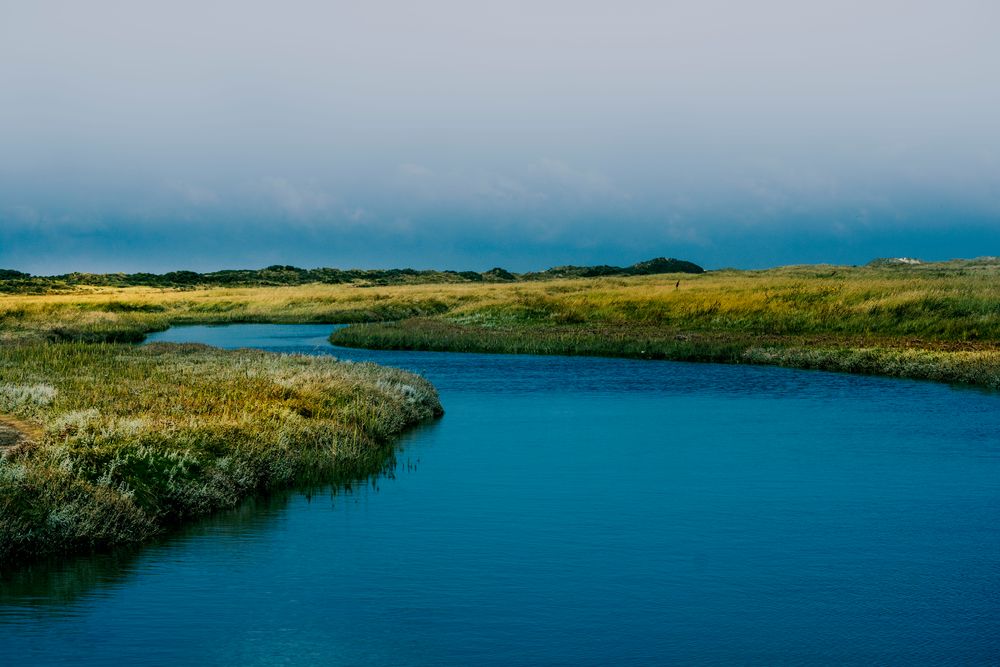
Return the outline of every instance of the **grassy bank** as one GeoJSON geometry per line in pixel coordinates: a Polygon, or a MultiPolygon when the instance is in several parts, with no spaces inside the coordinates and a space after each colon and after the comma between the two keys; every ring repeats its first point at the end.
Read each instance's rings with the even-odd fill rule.
{"type": "Polygon", "coordinates": [[[593,355],[737,363],[758,363],[965,383],[1000,388],[1000,265],[989,262],[961,262],[913,267],[800,267],[754,272],[721,271],[697,276],[662,276],[628,279],[556,281],[529,287],[518,286],[464,300],[444,313],[392,322],[357,325],[336,332],[332,338],[336,344],[367,347],[513,353],[593,355]]]}
{"type": "Polygon", "coordinates": [[[117,344],[22,342],[0,346],[0,421],[11,425],[25,436],[0,450],[0,565],[51,553],[80,551],[142,541],[172,525],[236,503],[248,495],[269,489],[352,480],[378,472],[391,456],[391,438],[410,425],[442,412],[435,391],[426,381],[405,372],[364,364],[339,363],[329,358],[282,356],[253,351],[227,352],[201,346],[153,345],[140,348],[117,344]]]}
{"type": "Polygon", "coordinates": [[[495,353],[599,356],[726,363],[745,363],[909,378],[968,384],[1000,389],[1000,348],[986,344],[917,343],[911,340],[755,335],[732,333],[691,332],[651,326],[607,325],[595,326],[571,325],[486,328],[431,319],[413,319],[400,322],[357,325],[335,332],[331,338],[335,344],[376,349],[403,349],[495,353]]]}

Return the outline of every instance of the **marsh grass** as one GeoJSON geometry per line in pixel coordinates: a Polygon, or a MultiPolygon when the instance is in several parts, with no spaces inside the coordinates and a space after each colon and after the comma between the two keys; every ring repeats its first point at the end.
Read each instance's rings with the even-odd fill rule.
{"type": "Polygon", "coordinates": [[[319,285],[198,289],[82,287],[41,294],[0,294],[0,414],[10,432],[0,453],[0,562],[41,554],[88,549],[142,540],[190,517],[202,515],[264,489],[359,478],[384,465],[392,435],[441,409],[432,387],[415,376],[372,366],[248,351],[224,352],[199,346],[127,345],[174,324],[277,323],[355,323],[332,336],[335,343],[370,347],[545,354],[570,354],[771,364],[919,378],[1000,388],[1000,269],[996,262],[962,262],[912,267],[791,267],[775,270],[510,282],[390,286],[319,285]]]}
{"type": "Polygon", "coordinates": [[[758,363],[936,380],[1000,388],[1000,269],[994,265],[959,264],[913,268],[796,267],[758,272],[721,271],[697,276],[659,276],[643,278],[555,281],[530,287],[519,285],[465,299],[443,316],[410,318],[399,322],[356,325],[335,332],[331,339],[336,344],[359,347],[541,354],[592,355],[737,363],[758,363]]]}
{"type": "Polygon", "coordinates": [[[118,342],[141,340],[144,334],[178,324],[262,322],[315,323],[366,323],[430,317],[486,328],[571,324],[673,327],[680,330],[775,335],[817,335],[908,337],[921,340],[996,341],[1000,336],[1000,265],[964,263],[912,267],[868,268],[820,266],[792,267],[762,271],[717,271],[699,275],[683,274],[502,283],[470,283],[373,287],[327,285],[189,290],[141,288],[80,288],[73,292],[41,295],[0,295],[0,336],[7,340],[42,338],[55,341],[118,342]]]}
{"type": "Polygon", "coordinates": [[[36,437],[4,451],[0,464],[0,564],[56,552],[83,551],[145,540],[169,526],[235,504],[247,496],[271,489],[332,483],[365,477],[384,466],[391,452],[391,438],[411,425],[442,412],[433,386],[415,375],[369,364],[340,363],[330,358],[277,355],[248,350],[228,352],[197,345],[152,345],[139,348],[120,344],[25,343],[0,347],[0,410],[35,429],[36,437]]]}

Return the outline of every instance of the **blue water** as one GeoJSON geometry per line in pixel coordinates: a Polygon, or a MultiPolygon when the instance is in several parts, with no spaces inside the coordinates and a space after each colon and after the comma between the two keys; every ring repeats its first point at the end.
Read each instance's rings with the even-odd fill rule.
{"type": "Polygon", "coordinates": [[[422,373],[438,387],[448,414],[404,437],[395,474],[344,494],[290,495],[250,503],[134,553],[82,558],[7,575],[0,589],[0,664],[171,664],[327,665],[952,664],[1000,664],[1000,394],[927,383],[771,368],[602,359],[346,350],[326,343],[331,326],[176,327],[151,339],[322,354],[399,366],[422,373]]]}

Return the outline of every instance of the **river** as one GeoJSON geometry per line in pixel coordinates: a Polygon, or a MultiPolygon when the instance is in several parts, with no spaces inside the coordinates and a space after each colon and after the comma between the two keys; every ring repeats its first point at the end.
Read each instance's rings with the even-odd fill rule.
{"type": "Polygon", "coordinates": [[[156,341],[187,341],[368,360],[421,372],[438,387],[447,415],[403,437],[394,473],[348,491],[280,494],[200,522],[158,543],[131,552],[73,559],[5,575],[0,585],[0,663],[7,665],[408,665],[873,664],[996,664],[1000,657],[1000,394],[923,382],[763,367],[608,359],[350,350],[329,345],[330,325],[238,325],[226,327],[179,327],[149,337],[156,341]]]}

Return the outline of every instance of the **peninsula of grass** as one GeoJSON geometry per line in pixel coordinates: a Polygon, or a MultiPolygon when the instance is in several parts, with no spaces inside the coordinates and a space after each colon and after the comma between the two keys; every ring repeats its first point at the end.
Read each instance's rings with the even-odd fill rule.
{"type": "Polygon", "coordinates": [[[250,495],[274,489],[344,483],[378,473],[392,460],[392,438],[409,426],[442,413],[435,389],[424,379],[402,371],[365,364],[341,363],[331,358],[279,355],[250,350],[224,351],[197,345],[129,345],[102,343],[18,341],[0,345],[0,533],[0,563],[2,567],[44,555],[86,551],[140,542],[194,517],[234,505],[250,495]]]}

